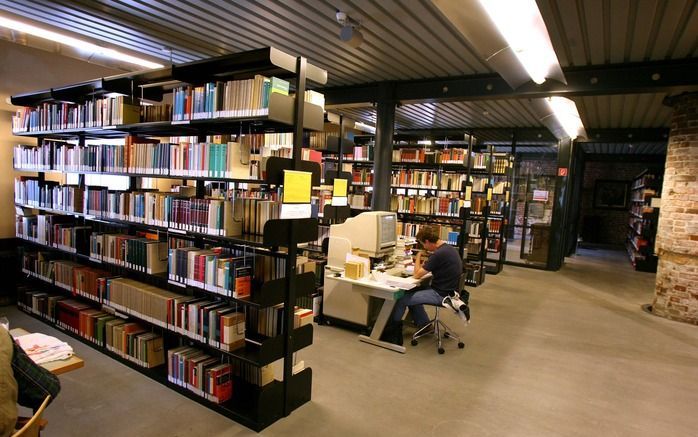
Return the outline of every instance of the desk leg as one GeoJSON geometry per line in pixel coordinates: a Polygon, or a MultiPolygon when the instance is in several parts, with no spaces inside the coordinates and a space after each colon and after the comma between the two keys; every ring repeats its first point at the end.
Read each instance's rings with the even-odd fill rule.
{"type": "Polygon", "coordinates": [[[395,300],[384,300],[383,304],[373,328],[370,336],[360,335],[358,340],[371,344],[398,352],[402,353],[406,353],[406,347],[379,340],[388,322],[395,305],[395,300]]]}

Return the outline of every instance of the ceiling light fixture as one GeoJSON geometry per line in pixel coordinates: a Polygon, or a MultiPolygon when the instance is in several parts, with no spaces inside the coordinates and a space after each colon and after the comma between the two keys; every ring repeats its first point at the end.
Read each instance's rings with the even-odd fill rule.
{"type": "Polygon", "coordinates": [[[540,84],[544,83],[546,78],[550,77],[559,65],[558,60],[549,37],[546,27],[535,0],[479,0],[481,4],[522,65],[526,72],[535,83],[540,84]]]}
{"type": "Polygon", "coordinates": [[[61,34],[18,21],[3,17],[0,17],[0,26],[46,39],[62,44],[114,59],[152,69],[165,67],[164,65],[133,56],[108,48],[102,47],[86,41],[61,34]]]}
{"type": "Polygon", "coordinates": [[[339,36],[342,41],[354,48],[358,48],[363,41],[363,36],[360,30],[360,23],[352,19],[344,12],[337,10],[336,13],[336,20],[341,26],[339,36]]]}
{"type": "Polygon", "coordinates": [[[375,134],[376,130],[375,126],[370,125],[362,122],[357,121],[354,125],[354,128],[359,130],[373,134],[375,134]]]}
{"type": "Polygon", "coordinates": [[[547,103],[567,135],[574,140],[579,136],[584,135],[584,127],[577,109],[575,102],[570,99],[563,97],[554,96],[546,98],[547,103]]]}

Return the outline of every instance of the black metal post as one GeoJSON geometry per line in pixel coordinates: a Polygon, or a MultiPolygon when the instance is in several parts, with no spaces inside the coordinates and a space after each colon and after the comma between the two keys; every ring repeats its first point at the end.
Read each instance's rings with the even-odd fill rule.
{"type": "Polygon", "coordinates": [[[559,141],[558,154],[558,172],[556,178],[556,185],[553,214],[551,224],[550,246],[547,267],[548,270],[559,270],[562,266],[565,257],[566,227],[568,219],[568,210],[570,183],[569,171],[572,163],[574,142],[569,137],[559,141]]]}
{"type": "Polygon", "coordinates": [[[372,211],[390,211],[390,193],[392,162],[393,136],[394,130],[395,110],[396,106],[395,101],[390,98],[384,98],[377,102],[377,114],[376,130],[374,152],[374,169],[373,186],[372,211]]]}
{"type": "MultiPolygon", "coordinates": [[[[297,241],[296,236],[298,232],[296,220],[292,220],[288,237],[288,252],[285,269],[286,288],[283,317],[284,335],[283,390],[283,415],[286,416],[290,414],[293,408],[291,401],[292,396],[289,385],[291,384],[293,365],[293,314],[296,297],[296,271],[297,241]]],[[[298,57],[296,65],[296,84],[295,121],[293,151],[294,169],[299,170],[301,166],[303,135],[303,117],[306,83],[306,66],[307,62],[304,57],[298,57]]]]}

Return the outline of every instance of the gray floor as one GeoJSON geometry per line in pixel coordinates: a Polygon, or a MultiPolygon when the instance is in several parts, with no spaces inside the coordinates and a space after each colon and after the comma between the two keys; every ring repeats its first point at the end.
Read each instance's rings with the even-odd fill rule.
{"type": "MultiPolygon", "coordinates": [[[[354,333],[331,327],[316,327],[314,345],[301,355],[314,370],[313,401],[262,432],[266,436],[302,435],[307,436],[607,436],[695,436],[698,431],[698,327],[672,322],[645,313],[639,308],[652,300],[654,275],[634,272],[622,252],[583,250],[556,273],[507,266],[499,276],[488,276],[485,284],[472,292],[473,321],[469,327],[458,326],[468,346],[463,351],[450,344],[445,355],[438,356],[432,344],[421,344],[402,355],[358,342],[354,333]]],[[[77,353],[86,359],[86,368],[62,376],[63,391],[46,413],[49,424],[45,436],[241,436],[253,433],[71,339],[77,353]]],[[[12,308],[0,308],[10,316],[12,325],[63,336],[12,308]]]]}

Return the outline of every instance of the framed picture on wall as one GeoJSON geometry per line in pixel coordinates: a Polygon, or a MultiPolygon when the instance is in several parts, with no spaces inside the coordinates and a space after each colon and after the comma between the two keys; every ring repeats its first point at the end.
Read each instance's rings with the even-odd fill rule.
{"type": "Polygon", "coordinates": [[[594,195],[594,200],[593,204],[595,209],[627,209],[629,201],[629,181],[609,180],[597,180],[595,184],[594,195]]]}

